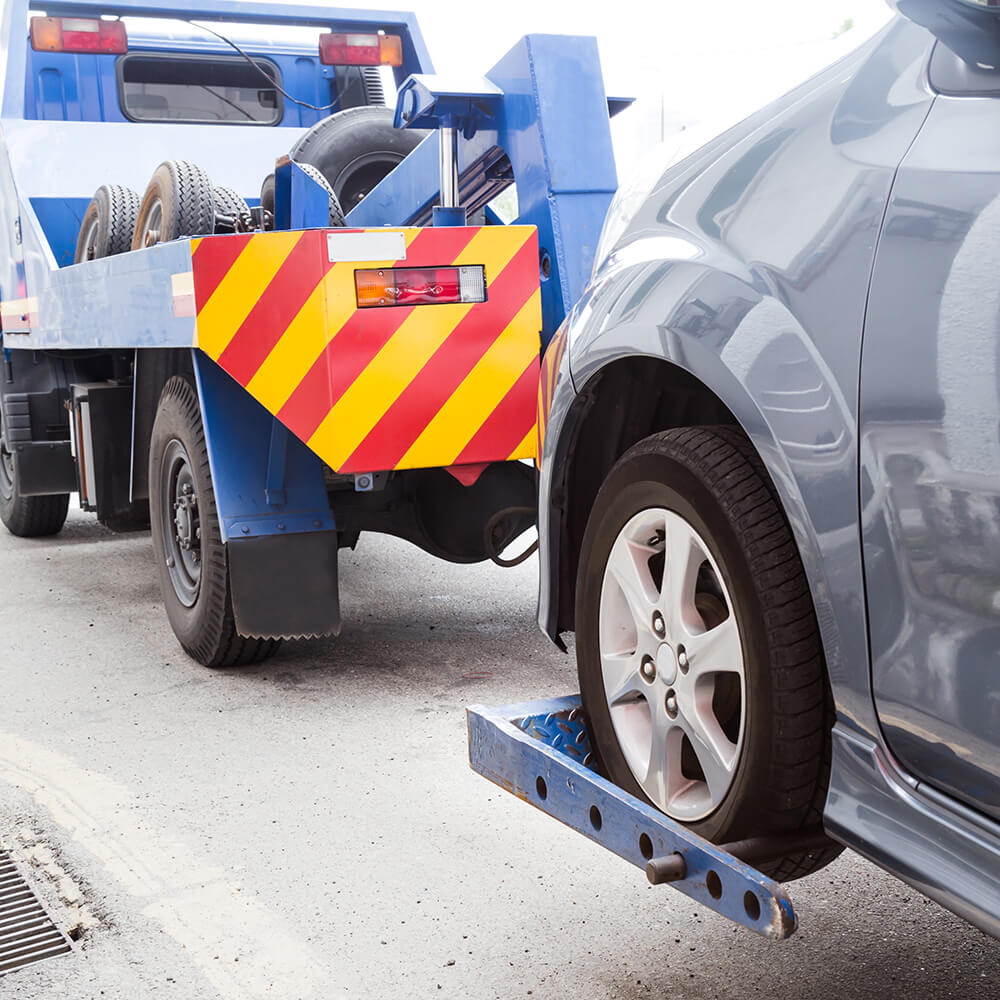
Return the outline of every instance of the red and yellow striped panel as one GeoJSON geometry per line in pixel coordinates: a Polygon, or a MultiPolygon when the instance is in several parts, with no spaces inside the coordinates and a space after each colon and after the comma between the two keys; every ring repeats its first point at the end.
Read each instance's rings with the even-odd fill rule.
{"type": "Polygon", "coordinates": [[[195,343],[336,471],[345,473],[458,465],[534,457],[541,319],[537,234],[534,227],[496,226],[359,231],[403,234],[405,259],[330,263],[326,231],[283,232],[209,237],[192,241],[197,330],[195,343]],[[419,267],[481,264],[487,278],[487,301],[475,304],[444,304],[362,309],[357,308],[354,271],[375,267],[419,267]]]}

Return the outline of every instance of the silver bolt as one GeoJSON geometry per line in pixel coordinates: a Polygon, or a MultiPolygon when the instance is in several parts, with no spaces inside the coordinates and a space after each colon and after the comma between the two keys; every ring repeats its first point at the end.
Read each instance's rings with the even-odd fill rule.
{"type": "Polygon", "coordinates": [[[286,526],[284,522],[280,522],[276,525],[279,531],[284,531],[286,527],[286,526]]]}
{"type": "Polygon", "coordinates": [[[175,564],[173,557],[167,557],[166,564],[168,568],[173,568],[175,564]]]}
{"type": "Polygon", "coordinates": [[[644,680],[651,682],[655,680],[656,676],[656,668],[655,663],[651,658],[647,656],[642,661],[640,668],[640,673],[644,680]]]}
{"type": "Polygon", "coordinates": [[[687,673],[689,666],[689,660],[686,652],[683,647],[679,647],[677,657],[678,666],[683,673],[687,673]]]}
{"type": "Polygon", "coordinates": [[[665,701],[665,706],[667,713],[670,718],[675,718],[678,713],[678,704],[674,693],[672,690],[667,693],[665,701]]]}
{"type": "Polygon", "coordinates": [[[658,611],[654,611],[652,618],[652,627],[654,632],[659,638],[663,638],[666,632],[664,620],[662,614],[658,611]]]}
{"type": "Polygon", "coordinates": [[[249,526],[242,526],[241,530],[243,534],[249,534],[250,530],[249,526]]]}

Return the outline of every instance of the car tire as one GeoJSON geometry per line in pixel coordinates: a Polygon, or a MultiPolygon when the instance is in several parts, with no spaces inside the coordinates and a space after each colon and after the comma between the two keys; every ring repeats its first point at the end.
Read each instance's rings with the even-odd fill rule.
{"type": "Polygon", "coordinates": [[[384,107],[355,107],[336,113],[316,123],[297,141],[290,152],[290,157],[299,164],[310,164],[317,167],[330,184],[344,212],[348,213],[426,137],[427,131],[394,128],[394,110],[384,107]]]}
{"type": "Polygon", "coordinates": [[[185,161],[173,160],[164,162],[156,169],[144,194],[139,209],[132,241],[132,250],[185,237],[212,235],[215,227],[215,199],[212,184],[207,174],[199,167],[185,161]]]}
{"type": "MultiPolygon", "coordinates": [[[[583,540],[577,582],[577,656],[582,698],[599,766],[611,780],[717,844],[768,834],[791,833],[820,826],[828,784],[832,704],[817,620],[796,544],[772,483],[750,442],[734,428],[696,426],[653,435],[630,449],[610,471],[594,502],[583,540]]],[[[831,849],[781,858],[760,867],[783,882],[819,870],[841,851],[831,842],[831,849]]]]}
{"type": "Polygon", "coordinates": [[[130,250],[140,203],[139,195],[130,189],[119,185],[102,185],[95,193],[85,212],[78,237],[73,263],[120,254],[130,250]]]}
{"type": "Polygon", "coordinates": [[[281,640],[240,637],[235,626],[229,578],[227,550],[222,539],[198,397],[188,379],[177,375],[165,383],[151,435],[149,466],[151,533],[163,599],[169,621],[182,647],[195,661],[210,667],[232,667],[260,662],[277,650],[281,640]]]}

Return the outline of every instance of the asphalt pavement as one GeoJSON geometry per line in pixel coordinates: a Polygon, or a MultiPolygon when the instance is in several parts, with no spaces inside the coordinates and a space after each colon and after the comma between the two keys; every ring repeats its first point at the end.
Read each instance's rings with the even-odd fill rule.
{"type": "Polygon", "coordinates": [[[0,534],[4,653],[0,661],[0,845],[10,850],[56,920],[76,938],[72,953],[0,978],[0,996],[28,1000],[238,1000],[354,997],[573,1000],[653,998],[804,1000],[808,998],[1000,998],[1000,944],[849,852],[824,871],[791,886],[801,930],[776,945],[728,923],[666,887],[652,888],[639,871],[486,782],[467,768],[464,708],[469,703],[502,704],[575,691],[574,660],[551,647],[534,626],[536,560],[514,570],[446,565],[397,540],[367,535],[340,559],[344,631],[338,639],[286,644],[275,658],[255,668],[214,671],[195,665],[179,650],[161,609],[148,534],[115,537],[85,515],[73,512],[62,536],[33,542],[0,534]]]}

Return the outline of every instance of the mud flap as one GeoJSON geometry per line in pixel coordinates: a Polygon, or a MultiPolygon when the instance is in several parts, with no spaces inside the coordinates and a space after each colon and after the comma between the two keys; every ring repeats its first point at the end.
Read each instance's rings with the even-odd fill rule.
{"type": "Polygon", "coordinates": [[[236,628],[240,635],[259,638],[306,638],[339,634],[341,626],[338,581],[338,541],[336,532],[322,531],[232,539],[228,543],[229,572],[236,628]]]}

